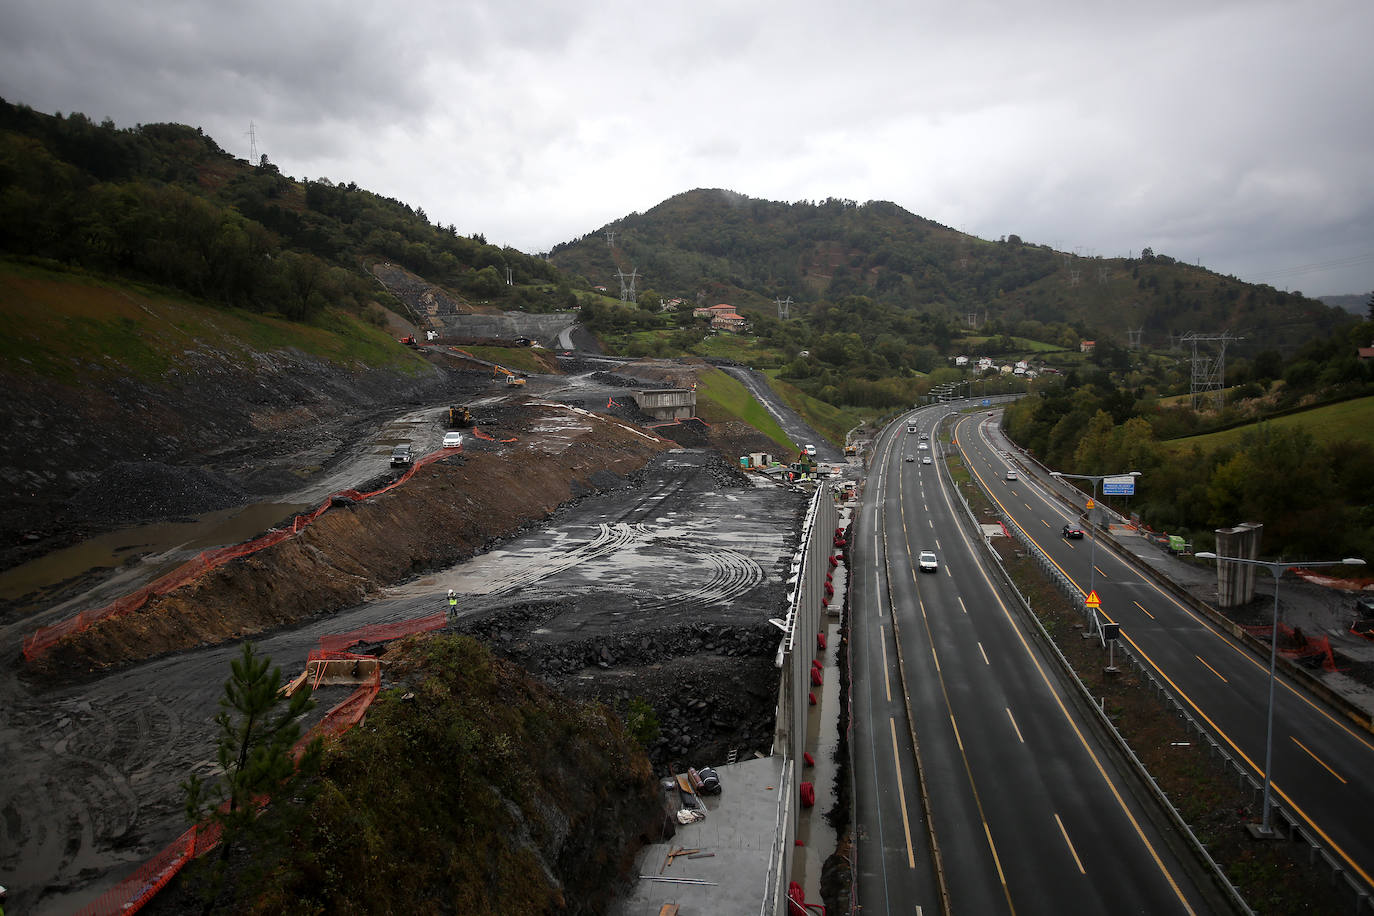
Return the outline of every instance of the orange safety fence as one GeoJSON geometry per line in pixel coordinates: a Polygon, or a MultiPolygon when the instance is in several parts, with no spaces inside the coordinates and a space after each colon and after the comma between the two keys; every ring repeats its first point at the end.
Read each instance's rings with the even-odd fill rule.
{"type": "Polygon", "coordinates": [[[1374,578],[1340,578],[1319,574],[1306,569],[1296,568],[1293,571],[1294,575],[1310,583],[1326,587],[1347,591],[1361,591],[1374,589],[1374,578]]]}
{"type": "MultiPolygon", "coordinates": [[[[340,634],[322,635],[319,641],[320,649],[326,653],[336,653],[360,642],[379,642],[397,639],[403,636],[440,629],[446,624],[447,614],[442,611],[429,616],[403,621],[370,625],[340,634]]],[[[311,660],[315,659],[318,655],[312,651],[311,660]]]]}
{"type": "Polygon", "coordinates": [[[503,439],[498,439],[485,433],[474,426],[471,433],[476,437],[488,441],[507,443],[519,441],[518,437],[514,437],[503,439]]]}
{"type": "MultiPolygon", "coordinates": [[[[1329,637],[1324,635],[1316,637],[1304,633],[1299,629],[1280,623],[1279,632],[1278,651],[1300,664],[1315,667],[1319,665],[1329,672],[1344,670],[1337,667],[1329,637]]],[[[1272,639],[1273,627],[1269,625],[1243,626],[1246,632],[1257,639],[1268,640],[1272,639]]]]}
{"type": "MultiPolygon", "coordinates": [[[[671,420],[644,424],[645,428],[654,429],[669,425],[680,425],[684,422],[682,418],[675,418],[671,420]]],[[[686,417],[686,419],[700,424],[707,427],[712,425],[699,417],[686,417]]]]}
{"type": "Polygon", "coordinates": [[[278,544],[302,531],[334,505],[361,501],[387,492],[407,482],[419,468],[452,454],[453,449],[443,449],[417,459],[398,479],[384,487],[365,493],[350,488],[333,494],[312,512],[295,516],[289,526],[274,530],[244,543],[204,551],[181,566],[128,595],[122,597],[101,608],[85,610],[66,620],[39,629],[24,639],[23,656],[27,662],[45,653],[62,638],[85,630],[100,621],[125,615],[141,608],[152,598],[170,593],[229,561],[278,544]]]}

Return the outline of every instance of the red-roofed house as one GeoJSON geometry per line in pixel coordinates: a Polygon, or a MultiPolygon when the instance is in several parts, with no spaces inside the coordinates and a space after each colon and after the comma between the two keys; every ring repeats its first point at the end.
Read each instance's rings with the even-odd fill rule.
{"type": "Polygon", "coordinates": [[[710,307],[693,309],[693,316],[708,318],[712,328],[736,331],[744,329],[747,325],[747,320],[736,312],[734,306],[727,304],[718,304],[710,307]]]}

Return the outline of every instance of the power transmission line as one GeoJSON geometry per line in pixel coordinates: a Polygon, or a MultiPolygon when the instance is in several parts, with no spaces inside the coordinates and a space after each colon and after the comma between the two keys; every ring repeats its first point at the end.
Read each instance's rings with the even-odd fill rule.
{"type": "Polygon", "coordinates": [[[1288,267],[1253,275],[1252,280],[1280,279],[1308,273],[1328,271],[1374,262],[1374,252],[1325,262],[1316,262],[1288,267]]]}
{"type": "Polygon", "coordinates": [[[1197,410],[1204,400],[1210,400],[1217,411],[1224,407],[1224,378],[1225,352],[1228,341],[1239,341],[1245,338],[1230,335],[1227,331],[1218,336],[1205,336],[1194,333],[1185,334],[1180,340],[1192,342],[1192,368],[1190,393],[1192,409],[1197,410]],[[1219,343],[1218,354],[1215,359],[1199,351],[1198,345],[1203,342],[1219,343]]]}
{"type": "Polygon", "coordinates": [[[635,287],[635,283],[637,275],[637,269],[632,269],[631,273],[627,275],[622,270],[618,269],[617,274],[621,287],[620,300],[632,303],[637,303],[637,295],[635,287]]]}

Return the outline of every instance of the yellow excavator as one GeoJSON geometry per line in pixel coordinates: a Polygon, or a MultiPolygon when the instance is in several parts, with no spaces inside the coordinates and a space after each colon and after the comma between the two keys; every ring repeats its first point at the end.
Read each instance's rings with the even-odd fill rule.
{"type": "Polygon", "coordinates": [[[499,378],[501,375],[505,375],[505,383],[507,387],[524,387],[528,381],[523,377],[514,372],[499,365],[493,364],[493,379],[499,378]]]}
{"type": "Polygon", "coordinates": [[[464,406],[451,406],[447,411],[446,425],[450,428],[469,428],[475,425],[475,419],[469,410],[464,406]]]}

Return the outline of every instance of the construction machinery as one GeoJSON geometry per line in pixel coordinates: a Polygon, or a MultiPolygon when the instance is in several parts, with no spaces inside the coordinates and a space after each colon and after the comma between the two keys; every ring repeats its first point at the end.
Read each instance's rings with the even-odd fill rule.
{"type": "Polygon", "coordinates": [[[469,428],[475,425],[475,419],[469,410],[464,406],[452,406],[448,409],[445,422],[448,428],[469,428]]]}
{"type": "Polygon", "coordinates": [[[527,381],[524,377],[504,367],[493,364],[493,380],[505,375],[505,383],[507,387],[522,387],[526,385],[527,381]]]}

